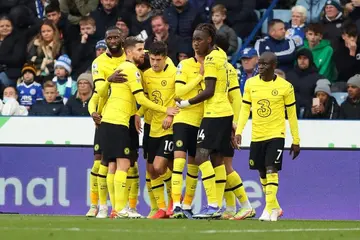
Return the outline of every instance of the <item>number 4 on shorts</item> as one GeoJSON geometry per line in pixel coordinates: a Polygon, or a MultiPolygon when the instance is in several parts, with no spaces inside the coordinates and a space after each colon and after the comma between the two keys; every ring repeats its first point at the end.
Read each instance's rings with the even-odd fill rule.
{"type": "Polygon", "coordinates": [[[198,132],[197,139],[199,141],[203,141],[205,138],[204,129],[200,129],[198,132]]]}

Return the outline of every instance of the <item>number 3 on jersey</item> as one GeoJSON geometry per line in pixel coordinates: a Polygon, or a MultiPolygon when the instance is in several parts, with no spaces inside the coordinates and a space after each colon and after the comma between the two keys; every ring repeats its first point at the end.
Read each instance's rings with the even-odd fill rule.
{"type": "Polygon", "coordinates": [[[204,129],[199,129],[197,137],[197,141],[198,143],[202,142],[205,138],[204,129]]]}

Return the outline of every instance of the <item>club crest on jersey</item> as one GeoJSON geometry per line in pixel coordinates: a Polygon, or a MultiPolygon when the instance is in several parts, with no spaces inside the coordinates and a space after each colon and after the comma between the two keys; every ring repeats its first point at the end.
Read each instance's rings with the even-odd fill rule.
{"type": "Polygon", "coordinates": [[[272,94],[273,96],[277,96],[278,94],[278,90],[274,89],[273,91],[272,89],[272,94]]]}
{"type": "Polygon", "coordinates": [[[36,89],[31,89],[30,92],[31,95],[35,95],[36,93],[36,89]]]}
{"type": "Polygon", "coordinates": [[[166,86],[167,85],[167,81],[166,80],[162,80],[161,83],[162,86],[166,86]]]}

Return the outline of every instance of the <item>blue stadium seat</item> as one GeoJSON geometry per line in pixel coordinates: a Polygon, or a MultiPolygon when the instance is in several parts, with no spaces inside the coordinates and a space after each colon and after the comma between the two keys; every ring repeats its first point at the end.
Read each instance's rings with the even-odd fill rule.
{"type": "Polygon", "coordinates": [[[336,92],[332,93],[332,96],[336,99],[338,104],[341,105],[346,99],[348,95],[348,93],[346,92],[336,92]]]}
{"type": "Polygon", "coordinates": [[[234,54],[232,56],[228,56],[228,60],[230,60],[235,57],[236,57],[236,55],[241,48],[242,44],[242,39],[239,37],[237,38],[238,42],[238,47],[234,54]]]}

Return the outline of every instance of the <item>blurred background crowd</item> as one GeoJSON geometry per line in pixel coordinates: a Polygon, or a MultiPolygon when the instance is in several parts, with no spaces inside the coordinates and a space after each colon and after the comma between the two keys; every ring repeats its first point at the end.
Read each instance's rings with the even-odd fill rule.
{"type": "Polygon", "coordinates": [[[182,60],[194,56],[191,44],[193,32],[198,23],[209,22],[214,24],[219,34],[226,36],[230,46],[228,51],[229,61],[236,62],[239,81],[242,92],[247,79],[257,74],[257,66],[258,56],[265,51],[272,51],[277,55],[279,64],[276,72],[292,83],[295,89],[299,118],[312,119],[360,119],[360,20],[360,0],[279,0],[273,10],[266,12],[273,0],[7,0],[0,2],[0,99],[0,114],[5,115],[67,116],[88,116],[87,105],[93,91],[93,81],[90,73],[92,61],[99,55],[106,51],[105,32],[108,27],[115,25],[120,28],[124,37],[137,36],[145,40],[145,48],[153,41],[163,41],[168,44],[169,56],[176,65],[182,60]],[[261,24],[259,31],[252,33],[257,24],[261,24]],[[242,45],[249,41],[249,46],[242,45]]]}

